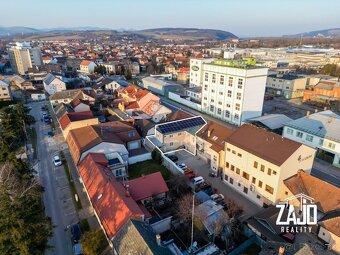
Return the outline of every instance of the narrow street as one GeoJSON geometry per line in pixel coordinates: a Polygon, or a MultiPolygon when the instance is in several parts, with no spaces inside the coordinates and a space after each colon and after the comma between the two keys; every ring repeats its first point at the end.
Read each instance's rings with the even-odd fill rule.
{"type": "Polygon", "coordinates": [[[52,254],[61,255],[65,255],[72,254],[72,246],[69,231],[65,230],[68,225],[78,222],[77,217],[73,202],[68,193],[63,191],[68,188],[68,183],[64,172],[63,166],[55,167],[53,163],[53,156],[57,155],[59,146],[54,141],[54,139],[47,136],[47,132],[50,130],[50,126],[41,121],[42,112],[40,107],[47,102],[44,101],[43,102],[33,103],[29,104],[32,108],[30,114],[34,116],[36,122],[34,126],[37,134],[37,153],[38,161],[34,167],[37,171],[38,176],[41,184],[45,190],[43,198],[45,207],[46,213],[51,218],[53,226],[53,235],[48,244],[54,247],[54,248],[45,252],[46,255],[52,254]],[[60,189],[61,185],[64,187],[64,190],[60,189]],[[62,179],[66,179],[65,181],[60,182],[62,179]]]}

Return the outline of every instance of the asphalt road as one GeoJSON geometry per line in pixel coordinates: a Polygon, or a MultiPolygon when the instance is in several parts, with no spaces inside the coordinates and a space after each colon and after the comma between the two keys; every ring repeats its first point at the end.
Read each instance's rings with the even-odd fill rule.
{"type": "Polygon", "coordinates": [[[36,120],[35,127],[37,134],[37,148],[38,162],[36,166],[38,171],[39,181],[45,190],[43,198],[45,207],[46,214],[52,219],[53,229],[53,235],[48,244],[54,247],[54,248],[45,252],[46,255],[54,254],[59,255],[67,255],[72,254],[72,247],[69,235],[65,228],[66,226],[64,216],[63,207],[60,200],[57,195],[58,193],[56,187],[57,186],[56,179],[54,174],[57,169],[55,167],[52,160],[57,151],[51,147],[48,140],[47,133],[50,129],[50,126],[40,121],[42,115],[41,106],[46,103],[45,101],[43,102],[33,103],[29,104],[32,108],[30,114],[34,116],[36,120]]]}

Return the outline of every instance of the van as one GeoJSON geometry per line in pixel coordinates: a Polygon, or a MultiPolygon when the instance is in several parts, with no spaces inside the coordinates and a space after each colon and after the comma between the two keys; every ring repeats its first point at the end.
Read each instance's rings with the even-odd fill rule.
{"type": "Polygon", "coordinates": [[[195,186],[203,183],[204,182],[204,178],[201,176],[199,176],[194,178],[193,177],[192,182],[195,186]]]}

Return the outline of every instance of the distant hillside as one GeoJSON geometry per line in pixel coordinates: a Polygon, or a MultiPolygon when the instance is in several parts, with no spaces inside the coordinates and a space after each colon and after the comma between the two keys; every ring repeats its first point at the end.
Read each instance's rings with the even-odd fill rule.
{"type": "Polygon", "coordinates": [[[301,37],[340,37],[340,28],[334,28],[332,29],[327,29],[315,31],[300,33],[301,34],[287,35],[283,35],[283,37],[287,37],[292,38],[299,37],[303,36],[301,37]]]}
{"type": "Polygon", "coordinates": [[[150,36],[156,39],[189,39],[187,40],[194,39],[198,39],[219,40],[223,40],[232,38],[236,38],[238,37],[229,32],[221,30],[208,29],[186,28],[157,28],[153,29],[150,29],[135,31],[131,33],[141,34],[145,36],[150,36]]]}
{"type": "Polygon", "coordinates": [[[26,27],[21,27],[17,26],[13,27],[1,27],[0,25],[0,36],[14,35],[19,34],[26,34],[39,33],[40,31],[40,30],[32,28],[26,27]]]}

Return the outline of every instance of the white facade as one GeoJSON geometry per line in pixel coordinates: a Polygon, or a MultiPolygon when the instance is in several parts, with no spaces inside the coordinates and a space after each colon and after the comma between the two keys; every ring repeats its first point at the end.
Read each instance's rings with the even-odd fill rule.
{"type": "Polygon", "coordinates": [[[240,125],[248,119],[258,117],[262,115],[263,102],[265,90],[268,69],[255,66],[247,67],[234,67],[222,64],[223,62],[219,63],[219,60],[215,60],[214,64],[204,64],[202,81],[203,85],[202,92],[202,111],[215,117],[234,124],[240,125]]]}
{"type": "Polygon", "coordinates": [[[209,63],[213,62],[213,59],[209,58],[210,59],[190,59],[190,79],[189,86],[192,87],[202,87],[203,65],[205,63],[209,63]]]}
{"type": "Polygon", "coordinates": [[[84,73],[88,73],[89,74],[94,73],[94,69],[97,65],[94,62],[90,61],[88,62],[90,63],[82,64],[80,66],[80,72],[84,73]]]}
{"type": "Polygon", "coordinates": [[[64,82],[58,78],[53,76],[54,75],[49,74],[43,81],[44,88],[46,92],[50,95],[52,95],[56,93],[61,91],[66,90],[66,86],[64,82]]]}

